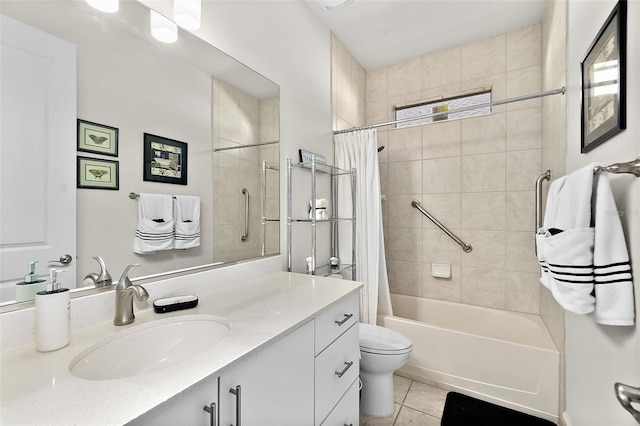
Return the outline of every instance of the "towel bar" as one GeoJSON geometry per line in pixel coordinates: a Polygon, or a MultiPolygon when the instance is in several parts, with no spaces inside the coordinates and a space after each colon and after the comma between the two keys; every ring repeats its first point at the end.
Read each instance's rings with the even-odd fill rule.
{"type": "MultiPolygon", "coordinates": [[[[128,195],[131,200],[135,200],[139,198],[140,195],[134,192],[130,192],[128,195]]],[[[177,197],[173,196],[171,197],[174,199],[177,197]]]]}
{"type": "Polygon", "coordinates": [[[604,172],[612,173],[617,174],[633,174],[637,177],[640,177],[640,157],[632,161],[627,162],[623,163],[615,163],[605,167],[600,166],[594,167],[594,173],[597,174],[604,172]]]}

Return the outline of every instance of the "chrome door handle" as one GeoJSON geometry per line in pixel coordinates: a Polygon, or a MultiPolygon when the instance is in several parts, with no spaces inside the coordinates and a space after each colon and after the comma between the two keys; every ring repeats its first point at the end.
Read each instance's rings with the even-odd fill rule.
{"type": "Polygon", "coordinates": [[[353,314],[344,314],[344,319],[340,321],[336,320],[335,323],[336,324],[339,326],[343,325],[346,322],[352,317],[353,317],[353,314]]]}
{"type": "Polygon", "coordinates": [[[47,263],[59,263],[63,265],[67,265],[71,263],[73,259],[71,255],[69,254],[64,254],[57,260],[51,260],[47,263]]]}
{"type": "Polygon", "coordinates": [[[236,389],[232,388],[228,391],[236,396],[236,422],[235,426],[241,426],[241,386],[237,384],[236,389]]]}
{"type": "Polygon", "coordinates": [[[636,410],[630,403],[640,403],[640,388],[636,388],[620,383],[616,383],[614,386],[616,397],[620,403],[634,418],[636,422],[640,424],[640,411],[636,410]]]}
{"type": "Polygon", "coordinates": [[[216,407],[216,403],[212,403],[208,406],[204,406],[203,410],[210,414],[210,426],[216,426],[216,414],[217,416],[216,407]]]}
{"type": "Polygon", "coordinates": [[[339,377],[337,378],[341,378],[353,364],[353,362],[344,362],[345,366],[343,370],[341,371],[335,371],[335,374],[339,377]]]}

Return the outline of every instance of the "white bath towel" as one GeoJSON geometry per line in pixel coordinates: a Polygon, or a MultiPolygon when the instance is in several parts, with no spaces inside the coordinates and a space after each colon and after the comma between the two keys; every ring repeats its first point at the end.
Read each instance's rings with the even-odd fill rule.
{"type": "Polygon", "coordinates": [[[538,231],[536,237],[538,259],[542,270],[541,283],[551,290],[554,297],[564,309],[577,314],[585,314],[593,312],[596,322],[609,325],[634,325],[633,287],[628,254],[607,174],[594,175],[593,170],[596,164],[591,164],[553,182],[549,190],[543,228],[538,231]]]}
{"type": "Polygon", "coordinates": [[[187,249],[200,246],[200,197],[196,196],[175,196],[175,232],[174,249],[187,249]]]}
{"type": "Polygon", "coordinates": [[[140,254],[150,254],[159,251],[173,249],[174,233],[173,204],[173,199],[171,195],[149,194],[141,193],[138,202],[138,221],[134,243],[134,252],[140,254]]]}

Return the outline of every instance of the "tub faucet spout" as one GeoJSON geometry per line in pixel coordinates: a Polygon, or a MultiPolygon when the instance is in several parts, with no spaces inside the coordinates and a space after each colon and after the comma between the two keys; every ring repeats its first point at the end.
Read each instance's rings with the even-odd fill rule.
{"type": "Polygon", "coordinates": [[[115,294],[116,302],[115,306],[114,325],[119,326],[130,324],[135,321],[135,317],[133,309],[133,297],[135,296],[138,300],[143,301],[148,300],[149,295],[145,288],[140,285],[136,285],[131,282],[128,276],[128,273],[131,268],[139,266],[139,264],[130,264],[124,271],[116,286],[115,294]]]}

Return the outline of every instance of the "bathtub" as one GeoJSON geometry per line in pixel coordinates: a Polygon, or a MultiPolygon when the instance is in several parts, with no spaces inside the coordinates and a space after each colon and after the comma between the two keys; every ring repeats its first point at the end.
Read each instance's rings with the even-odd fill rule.
{"type": "Polygon", "coordinates": [[[559,353],[542,319],[538,316],[403,295],[392,294],[393,316],[384,315],[378,316],[378,324],[397,331],[411,339],[414,346],[413,352],[408,362],[396,374],[451,390],[455,390],[483,400],[557,422],[558,418],[559,374],[559,353]]]}

